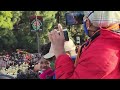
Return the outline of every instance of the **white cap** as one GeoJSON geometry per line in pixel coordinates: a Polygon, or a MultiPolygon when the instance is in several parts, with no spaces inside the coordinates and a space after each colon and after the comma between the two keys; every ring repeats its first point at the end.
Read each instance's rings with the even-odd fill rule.
{"type": "Polygon", "coordinates": [[[55,56],[52,45],[52,43],[49,51],[46,55],[42,56],[46,59],[50,58],[54,56],[55,56]]]}
{"type": "Polygon", "coordinates": [[[75,50],[76,47],[74,43],[70,38],[69,41],[65,41],[64,46],[65,51],[70,51],[75,50]]]}
{"type": "MultiPolygon", "coordinates": [[[[109,27],[111,25],[118,23],[120,23],[120,11],[95,11],[88,17],[92,24],[97,27],[109,27]]],[[[87,16],[88,16],[88,14],[92,11],[84,11],[84,15],[87,16]]]]}
{"type": "MultiPolygon", "coordinates": [[[[76,47],[74,43],[70,38],[69,41],[65,41],[64,46],[65,51],[71,51],[75,50],[76,47]]],[[[49,53],[48,53],[42,57],[46,58],[45,59],[51,58],[51,57],[55,56],[52,45],[52,43],[49,51],[49,53]]]]}

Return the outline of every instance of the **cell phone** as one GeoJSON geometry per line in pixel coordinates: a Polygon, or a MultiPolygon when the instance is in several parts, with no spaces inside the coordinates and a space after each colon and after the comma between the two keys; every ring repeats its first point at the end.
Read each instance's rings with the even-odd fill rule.
{"type": "Polygon", "coordinates": [[[69,41],[69,38],[67,29],[63,29],[64,37],[65,37],[65,41],[69,41]]]}
{"type": "Polygon", "coordinates": [[[75,11],[77,12],[73,12],[67,13],[65,15],[66,21],[66,25],[74,25],[83,24],[83,19],[84,15],[83,11],[75,11]]]}
{"type": "MultiPolygon", "coordinates": [[[[68,30],[67,29],[63,29],[64,37],[65,37],[65,41],[69,41],[68,30]]],[[[55,25],[54,29],[58,29],[57,25],[56,27],[55,25]]],[[[59,31],[58,32],[59,34],[59,31]]]]}

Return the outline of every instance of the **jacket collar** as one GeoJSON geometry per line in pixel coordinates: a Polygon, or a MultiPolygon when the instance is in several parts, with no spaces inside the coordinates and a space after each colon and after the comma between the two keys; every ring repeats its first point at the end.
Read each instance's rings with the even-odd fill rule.
{"type": "Polygon", "coordinates": [[[100,32],[100,36],[102,36],[104,38],[109,38],[114,39],[112,38],[116,39],[120,39],[120,35],[118,31],[118,33],[116,32],[105,29],[101,29],[100,32]]]}

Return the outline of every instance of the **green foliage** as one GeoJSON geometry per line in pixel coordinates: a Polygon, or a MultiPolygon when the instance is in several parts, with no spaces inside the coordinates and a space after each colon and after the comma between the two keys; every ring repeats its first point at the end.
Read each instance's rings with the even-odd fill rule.
{"type": "Polygon", "coordinates": [[[20,20],[20,16],[22,16],[22,12],[20,11],[12,11],[13,16],[12,19],[13,24],[18,23],[20,20]]]}
{"type": "MultiPolygon", "coordinates": [[[[30,22],[29,17],[35,15],[36,15],[36,11],[0,11],[0,43],[1,41],[0,47],[0,51],[5,50],[14,50],[18,48],[23,49],[25,49],[29,51],[30,52],[37,52],[37,41],[36,32],[31,32],[30,29],[30,22]]],[[[48,32],[50,32],[57,23],[55,17],[55,13],[56,15],[57,11],[37,11],[37,15],[43,17],[43,31],[39,32],[39,36],[40,46],[44,44],[49,42],[48,36],[48,32]]],[[[82,25],[79,25],[75,26],[71,26],[70,30],[67,31],[69,31],[69,35],[74,41],[74,35],[79,31],[82,38],[85,39],[84,37],[85,37],[84,33],[82,29],[82,25]]],[[[66,26],[65,20],[65,15],[66,11],[60,11],[60,22],[63,26],[63,28],[67,28],[66,27],[69,29],[69,26],[66,26]]]]}
{"type": "Polygon", "coordinates": [[[18,19],[20,15],[20,11],[0,11],[0,28],[5,29],[13,30],[11,29],[13,29],[13,25],[18,21],[20,21],[18,19]]]}
{"type": "Polygon", "coordinates": [[[0,51],[3,50],[9,50],[9,52],[11,48],[11,50],[16,47],[17,40],[16,39],[12,31],[10,30],[4,30],[3,32],[4,34],[4,31],[8,33],[5,34],[0,37],[1,44],[0,45],[0,51]]]}
{"type": "MultiPolygon", "coordinates": [[[[37,15],[40,16],[44,17],[43,18],[43,31],[39,32],[39,38],[40,46],[48,42],[49,41],[48,38],[48,34],[49,30],[51,30],[53,25],[55,22],[55,13],[57,12],[53,11],[37,11],[37,15]]],[[[29,36],[30,39],[27,41],[27,45],[33,46],[32,47],[33,48],[35,49],[33,50],[37,50],[37,41],[36,32],[30,32],[30,26],[29,17],[36,14],[36,13],[31,11],[27,12],[23,12],[23,22],[27,22],[25,23],[23,23],[22,27],[20,28],[24,30],[21,31],[24,31],[24,34],[26,30],[26,36],[29,36]],[[23,27],[25,28],[22,28],[23,27]]],[[[23,37],[26,38],[28,37],[23,37]]],[[[25,40],[27,39],[22,39],[25,40]]],[[[27,48],[30,46],[26,47],[27,48]]],[[[30,49],[31,50],[31,46],[30,49]]]]}
{"type": "Polygon", "coordinates": [[[54,28],[52,28],[53,26],[56,22],[55,16],[56,12],[57,11],[43,11],[45,12],[42,11],[38,13],[40,14],[38,15],[43,16],[43,22],[44,20],[43,27],[43,31],[44,32],[40,33],[40,40],[41,44],[44,44],[49,41],[48,38],[48,32],[52,29],[54,28]]]}
{"type": "Polygon", "coordinates": [[[20,15],[20,12],[12,11],[0,11],[0,43],[1,41],[0,47],[0,51],[5,50],[9,50],[15,48],[16,46],[17,41],[14,34],[12,30],[14,28],[14,24],[19,21],[18,20],[18,19],[20,15]]]}

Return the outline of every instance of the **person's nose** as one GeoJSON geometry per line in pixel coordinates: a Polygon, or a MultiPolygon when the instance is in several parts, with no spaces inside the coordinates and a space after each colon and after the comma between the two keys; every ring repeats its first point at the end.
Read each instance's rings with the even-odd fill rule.
{"type": "Polygon", "coordinates": [[[43,67],[48,65],[44,64],[43,63],[43,67]]]}

